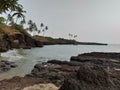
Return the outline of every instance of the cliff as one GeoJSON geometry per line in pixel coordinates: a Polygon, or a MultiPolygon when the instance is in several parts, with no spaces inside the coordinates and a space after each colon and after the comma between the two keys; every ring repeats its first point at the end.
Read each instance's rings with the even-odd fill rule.
{"type": "Polygon", "coordinates": [[[26,32],[24,31],[26,30],[21,30],[15,29],[12,27],[0,24],[0,51],[7,51],[8,49],[17,48],[26,48],[37,47],[41,47],[42,45],[42,43],[34,39],[26,32]]]}

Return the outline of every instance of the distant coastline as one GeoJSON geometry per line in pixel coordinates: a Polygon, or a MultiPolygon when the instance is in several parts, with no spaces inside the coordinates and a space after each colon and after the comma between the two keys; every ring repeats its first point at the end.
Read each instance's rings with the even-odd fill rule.
{"type": "Polygon", "coordinates": [[[80,42],[73,39],[56,38],[41,36],[35,35],[37,36],[32,36],[25,31],[26,30],[15,28],[17,27],[12,27],[1,24],[0,25],[0,31],[1,29],[0,36],[0,52],[4,52],[10,49],[12,49],[17,48],[17,49],[21,48],[25,49],[29,49],[33,47],[43,47],[45,45],[58,45],[56,44],[61,45],[109,45],[104,43],[88,42],[80,42]]]}
{"type": "Polygon", "coordinates": [[[71,45],[69,44],[76,45],[109,45],[105,43],[89,42],[81,42],[71,39],[58,38],[46,37],[38,36],[34,36],[33,38],[41,42],[42,43],[44,44],[42,45],[57,45],[55,44],[64,45],[64,44],[68,45],[66,44],[71,45]]]}

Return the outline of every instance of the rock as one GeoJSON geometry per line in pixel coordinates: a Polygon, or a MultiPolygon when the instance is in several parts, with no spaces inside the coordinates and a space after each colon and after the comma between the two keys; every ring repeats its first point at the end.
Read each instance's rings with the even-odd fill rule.
{"type": "Polygon", "coordinates": [[[120,89],[119,84],[120,86],[120,72],[115,70],[114,68],[117,67],[119,68],[120,66],[119,57],[119,53],[115,54],[117,53],[94,53],[96,52],[92,53],[83,54],[73,57],[71,57],[71,61],[70,61],[50,60],[50,61],[43,63],[39,63],[34,66],[34,68],[30,74],[29,74],[25,76],[37,78],[41,78],[48,83],[53,83],[57,86],[60,87],[62,84],[61,90],[115,90],[120,89]],[[113,55],[113,56],[110,55],[114,54],[113,55]]]}
{"type": "Polygon", "coordinates": [[[88,63],[95,64],[101,66],[105,68],[110,67],[111,69],[116,68],[114,67],[120,68],[120,53],[109,53],[95,52],[91,52],[93,53],[89,53],[81,54],[77,56],[72,56],[70,60],[73,61],[75,61],[83,63],[88,63]]]}
{"type": "Polygon", "coordinates": [[[31,73],[26,76],[34,77],[41,78],[43,78],[46,82],[50,83],[48,82],[52,83],[56,84],[54,85],[60,86],[63,81],[65,76],[70,74],[71,73],[76,72],[74,71],[78,70],[79,66],[75,64],[76,65],[71,64],[71,62],[67,62],[65,61],[61,62],[63,61],[52,60],[50,61],[49,61],[46,63],[36,64],[34,67],[34,68],[31,73]]]}
{"type": "Polygon", "coordinates": [[[19,31],[16,33],[10,34],[8,33],[1,35],[0,42],[0,50],[1,52],[6,51],[13,48],[28,48],[26,49],[33,47],[42,47],[43,46],[42,43],[32,38],[32,37],[19,32],[19,31]]]}
{"type": "Polygon", "coordinates": [[[119,90],[120,88],[119,86],[118,88],[117,84],[116,86],[113,80],[108,72],[104,70],[104,68],[96,66],[97,65],[89,66],[85,65],[81,65],[78,71],[77,72],[70,75],[66,77],[62,86],[61,86],[59,90],[119,90]]]}
{"type": "Polygon", "coordinates": [[[67,65],[74,66],[78,66],[82,64],[80,62],[72,61],[71,62],[67,61],[55,60],[49,60],[48,63],[56,64],[61,65],[67,65]]]}
{"type": "Polygon", "coordinates": [[[0,90],[23,90],[23,88],[31,86],[35,84],[46,83],[42,80],[44,79],[39,78],[25,77],[20,77],[16,76],[16,77],[11,78],[13,79],[4,80],[0,81],[0,90]]]}
{"type": "Polygon", "coordinates": [[[58,90],[58,86],[57,88],[54,84],[49,83],[47,84],[37,84],[33,86],[26,87],[22,90],[58,90]]]}
{"type": "Polygon", "coordinates": [[[35,43],[36,47],[43,47],[43,43],[40,41],[36,40],[35,43]]]}
{"type": "Polygon", "coordinates": [[[0,72],[5,72],[11,69],[12,68],[18,67],[17,66],[14,62],[10,62],[5,60],[1,60],[0,63],[0,72]]]}

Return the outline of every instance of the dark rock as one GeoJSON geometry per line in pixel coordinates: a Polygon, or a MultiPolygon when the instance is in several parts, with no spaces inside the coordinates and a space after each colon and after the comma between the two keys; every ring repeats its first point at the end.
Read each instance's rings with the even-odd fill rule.
{"type": "Polygon", "coordinates": [[[65,65],[76,66],[80,66],[82,64],[80,62],[72,61],[71,62],[67,61],[54,60],[49,60],[48,63],[56,64],[61,65],[65,65]]]}
{"type": "Polygon", "coordinates": [[[43,47],[43,43],[37,40],[35,42],[36,47],[43,47]]]}
{"type": "Polygon", "coordinates": [[[70,75],[65,78],[64,83],[59,90],[119,90],[120,88],[115,85],[114,82],[107,71],[106,71],[101,67],[95,66],[97,65],[89,66],[85,65],[81,65],[79,69],[76,73],[70,75]]]}
{"type": "Polygon", "coordinates": [[[5,72],[11,69],[12,68],[18,67],[17,66],[14,62],[10,62],[5,60],[1,60],[0,63],[0,72],[5,72]]]}
{"type": "Polygon", "coordinates": [[[10,67],[13,68],[17,67],[17,65],[15,64],[11,64],[10,67]]]}
{"type": "Polygon", "coordinates": [[[19,32],[18,33],[12,34],[5,34],[1,37],[0,42],[0,50],[1,52],[6,51],[13,48],[19,48],[30,49],[32,47],[42,47],[43,46],[42,43],[32,38],[32,37],[19,32]]]}
{"type": "Polygon", "coordinates": [[[75,61],[83,63],[90,63],[94,64],[107,68],[108,67],[112,68],[112,69],[116,67],[119,68],[120,68],[120,53],[109,53],[95,52],[91,52],[93,53],[89,53],[81,54],[77,56],[72,56],[70,60],[73,61],[75,61]]]}
{"type": "Polygon", "coordinates": [[[34,68],[31,73],[26,76],[43,78],[46,82],[50,82],[56,84],[58,86],[60,86],[63,81],[65,76],[70,74],[71,73],[72,73],[78,70],[79,66],[78,65],[74,65],[73,67],[72,63],[70,66],[69,62],[63,61],[62,63],[60,60],[60,62],[56,60],[50,60],[52,61],[47,61],[50,63],[46,63],[36,64],[34,67],[34,68]]]}

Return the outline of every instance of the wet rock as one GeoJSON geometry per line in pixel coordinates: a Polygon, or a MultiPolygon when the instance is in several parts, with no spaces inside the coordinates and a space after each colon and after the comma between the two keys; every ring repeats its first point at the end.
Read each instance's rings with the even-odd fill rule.
{"type": "Polygon", "coordinates": [[[14,62],[10,62],[5,60],[1,60],[0,63],[0,72],[5,72],[11,69],[12,68],[18,67],[17,66],[14,62]]]}

